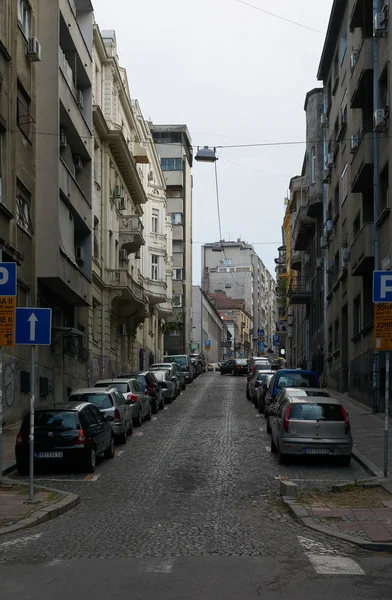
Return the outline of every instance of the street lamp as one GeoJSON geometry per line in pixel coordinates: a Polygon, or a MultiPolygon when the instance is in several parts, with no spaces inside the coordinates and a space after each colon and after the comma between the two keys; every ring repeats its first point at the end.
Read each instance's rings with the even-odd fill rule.
{"type": "Polygon", "coordinates": [[[208,146],[204,146],[201,150],[199,147],[195,159],[197,162],[214,163],[215,171],[215,175],[216,195],[217,203],[218,221],[220,236],[220,243],[214,243],[212,247],[212,252],[220,252],[224,251],[223,246],[222,240],[221,221],[220,217],[219,194],[218,184],[217,167],[216,163],[218,159],[216,155],[216,148],[209,148],[208,146]]]}
{"type": "Polygon", "coordinates": [[[201,149],[198,148],[198,151],[195,157],[195,161],[202,162],[215,163],[218,159],[216,155],[216,148],[212,149],[207,146],[205,146],[201,149]]]}

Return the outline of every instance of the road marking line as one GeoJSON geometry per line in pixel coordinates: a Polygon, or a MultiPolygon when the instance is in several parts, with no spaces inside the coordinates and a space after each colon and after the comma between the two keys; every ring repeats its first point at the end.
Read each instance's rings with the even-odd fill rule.
{"type": "Polygon", "coordinates": [[[336,551],[330,546],[326,546],[309,538],[301,536],[297,536],[300,544],[306,555],[311,563],[317,574],[324,575],[364,575],[365,573],[358,563],[346,556],[338,555],[336,551]]]}
{"type": "Polygon", "coordinates": [[[33,541],[41,537],[43,533],[38,533],[40,534],[36,534],[29,536],[27,536],[13,540],[8,541],[0,544],[1,547],[7,547],[15,545],[24,545],[31,541],[33,541]]]}
{"type": "Polygon", "coordinates": [[[152,561],[148,563],[140,566],[138,570],[143,572],[158,573],[171,573],[173,568],[173,561],[152,561]]]}

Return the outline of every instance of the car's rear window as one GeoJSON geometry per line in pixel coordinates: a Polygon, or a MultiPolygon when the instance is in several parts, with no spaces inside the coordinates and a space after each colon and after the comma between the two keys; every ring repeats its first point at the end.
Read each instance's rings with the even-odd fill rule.
{"type": "Polygon", "coordinates": [[[274,375],[270,375],[263,373],[259,373],[257,380],[263,383],[269,383],[271,380],[273,376],[274,375]]]}
{"type": "Polygon", "coordinates": [[[246,366],[248,364],[246,359],[238,359],[237,361],[236,359],[236,364],[242,366],[246,366]]]}
{"type": "MultiPolygon", "coordinates": [[[[35,411],[35,429],[51,431],[67,431],[76,429],[78,421],[78,417],[76,411],[52,411],[49,410],[45,411],[35,411]]],[[[24,421],[24,427],[28,427],[30,417],[28,414],[24,421]]]]}
{"type": "Polygon", "coordinates": [[[330,397],[330,395],[328,392],[316,390],[305,390],[306,395],[310,397],[330,397]]]}
{"type": "Polygon", "coordinates": [[[174,362],[175,362],[180,365],[186,365],[187,363],[187,357],[185,356],[173,356],[171,357],[165,357],[164,361],[167,363],[174,362]]]}
{"type": "Polygon", "coordinates": [[[128,390],[128,384],[125,382],[121,382],[112,381],[108,382],[94,384],[96,385],[94,387],[100,388],[104,388],[113,387],[122,393],[126,393],[128,390]]]}
{"type": "Polygon", "coordinates": [[[112,408],[113,404],[109,393],[101,394],[91,394],[85,393],[87,394],[72,394],[68,400],[74,402],[89,402],[95,406],[100,410],[112,408]]]}
{"type": "Polygon", "coordinates": [[[157,371],[154,373],[156,377],[159,381],[166,381],[166,371],[157,371]]]}
{"type": "Polygon", "coordinates": [[[281,389],[289,387],[307,388],[312,387],[318,387],[319,385],[317,377],[310,373],[293,372],[291,373],[283,373],[277,376],[277,385],[278,389],[281,389]]]}
{"type": "Polygon", "coordinates": [[[307,403],[302,404],[297,403],[292,405],[292,411],[291,409],[290,419],[299,420],[330,421],[344,421],[344,415],[339,404],[330,404],[324,403],[320,404],[314,403],[315,404],[307,403]]]}

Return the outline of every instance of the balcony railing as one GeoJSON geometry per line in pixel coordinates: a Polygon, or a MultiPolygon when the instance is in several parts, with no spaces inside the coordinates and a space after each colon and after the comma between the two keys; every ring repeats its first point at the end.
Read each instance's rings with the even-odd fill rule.
{"type": "Polygon", "coordinates": [[[145,241],[143,237],[143,230],[144,228],[140,218],[136,215],[121,215],[119,227],[119,239],[121,247],[130,253],[133,253],[140,249],[141,246],[145,244],[145,241]]]}
{"type": "Polygon", "coordinates": [[[372,272],[374,265],[374,254],[373,231],[373,223],[369,222],[364,224],[362,228],[354,240],[351,246],[350,256],[351,268],[351,276],[361,276],[372,272]]]}
{"type": "Polygon", "coordinates": [[[110,286],[115,290],[121,291],[127,295],[127,294],[138,301],[144,303],[145,299],[143,287],[135,281],[129,272],[125,267],[124,269],[114,269],[109,271],[109,278],[110,286]]]}
{"type": "Polygon", "coordinates": [[[364,38],[361,47],[357,52],[353,52],[353,59],[355,63],[352,71],[351,80],[351,108],[360,108],[365,106],[366,95],[371,87],[373,64],[373,38],[364,38]]]}
{"type": "Polygon", "coordinates": [[[290,281],[289,291],[288,292],[289,302],[292,304],[305,304],[310,301],[311,295],[311,282],[309,277],[303,277],[299,276],[297,277],[292,277],[290,281]]]}

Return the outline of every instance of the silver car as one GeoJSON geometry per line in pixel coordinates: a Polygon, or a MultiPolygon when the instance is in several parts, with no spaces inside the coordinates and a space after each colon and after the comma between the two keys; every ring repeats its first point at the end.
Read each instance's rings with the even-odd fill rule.
{"type": "Polygon", "coordinates": [[[181,376],[179,375],[178,366],[176,363],[155,363],[149,368],[153,371],[160,370],[168,370],[172,381],[175,383],[176,389],[176,396],[180,395],[180,390],[186,388],[182,387],[185,385],[185,373],[181,371],[181,376]]]}
{"type": "Polygon", "coordinates": [[[265,409],[264,414],[266,418],[267,422],[267,432],[271,434],[271,422],[272,416],[276,414],[278,406],[287,398],[293,398],[305,396],[310,397],[316,396],[329,398],[330,396],[329,392],[324,388],[307,388],[287,387],[289,388],[284,388],[278,393],[273,402],[269,404],[269,409],[267,414],[264,396],[264,407],[265,409]]]}
{"type": "Polygon", "coordinates": [[[350,465],[353,442],[348,415],[340,401],[332,397],[310,396],[306,395],[295,397],[288,395],[280,403],[271,419],[271,452],[278,454],[279,464],[283,464],[289,456],[326,456],[339,459],[341,463],[346,466],[350,465]]]}
{"type": "Polygon", "coordinates": [[[127,439],[127,435],[131,434],[133,430],[132,412],[130,407],[125,401],[124,397],[118,390],[111,386],[105,386],[105,389],[91,388],[85,388],[74,391],[68,398],[68,402],[88,402],[92,404],[104,415],[113,417],[111,423],[114,436],[121,443],[126,443],[127,439]]]}
{"type": "Polygon", "coordinates": [[[119,379],[107,380],[100,380],[95,383],[95,388],[106,388],[109,386],[116,388],[123,396],[126,403],[131,409],[133,423],[140,427],[144,419],[151,420],[152,410],[151,399],[141,385],[136,379],[118,378],[119,379]]]}
{"type": "Polygon", "coordinates": [[[154,373],[163,392],[164,400],[165,398],[165,403],[171,403],[175,399],[176,395],[176,388],[175,384],[171,379],[168,370],[154,370],[154,373]]]}

